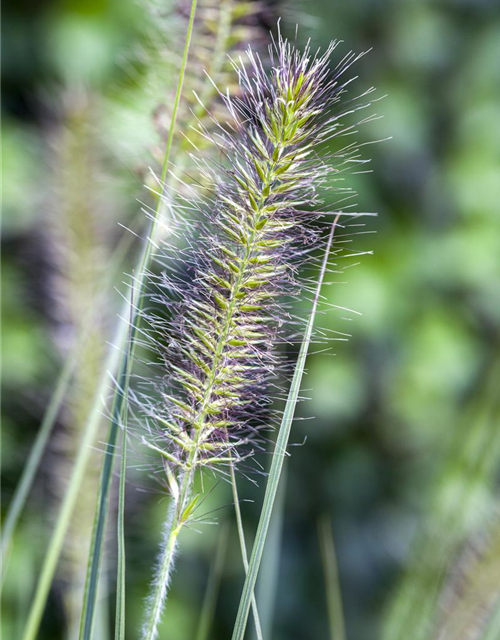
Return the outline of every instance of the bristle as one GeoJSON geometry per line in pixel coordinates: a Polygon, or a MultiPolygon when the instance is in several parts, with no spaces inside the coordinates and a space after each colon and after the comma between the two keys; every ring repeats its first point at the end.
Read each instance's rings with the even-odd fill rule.
{"type": "MultiPolygon", "coordinates": [[[[191,495],[195,470],[209,467],[221,470],[246,458],[259,443],[259,430],[266,425],[269,385],[280,365],[274,345],[285,336],[289,316],[284,299],[299,297],[303,285],[298,268],[310,259],[311,251],[319,246],[322,236],[319,224],[322,185],[351,162],[358,162],[356,145],[349,144],[326,161],[317,156],[317,144],[350,131],[341,118],[361,105],[351,100],[347,109],[334,111],[347,88],[341,77],[356,57],[350,54],[331,72],[329,65],[334,43],[322,55],[312,54],[308,46],[302,53],[279,35],[271,51],[272,70],[268,75],[259,56],[249,48],[246,63],[233,64],[242,88],[235,97],[219,93],[229,116],[223,127],[213,120],[210,132],[200,127],[225,158],[224,167],[198,159],[198,167],[212,185],[210,198],[195,207],[202,213],[182,255],[185,282],[175,274],[163,275],[159,282],[151,278],[152,298],[163,313],[146,314],[152,347],[160,351],[165,373],[157,383],[161,400],[145,404],[143,443],[162,457],[175,508],[148,615],[144,638],[152,640],[163,605],[178,533],[191,518],[195,503],[191,495]]],[[[159,259],[169,261],[167,251],[159,259]]]]}
{"type": "MultiPolygon", "coordinates": [[[[238,78],[228,56],[245,56],[245,49],[249,44],[256,50],[263,50],[272,11],[265,2],[249,2],[238,0],[199,0],[195,16],[192,44],[177,121],[179,133],[174,142],[172,171],[177,179],[176,188],[183,191],[181,180],[194,184],[192,174],[193,166],[189,156],[190,152],[207,152],[212,145],[200,128],[211,129],[210,115],[216,118],[224,116],[224,106],[215,86],[227,88],[234,94],[239,93],[238,78]]],[[[178,64],[178,52],[182,45],[178,36],[185,33],[190,3],[176,2],[167,10],[151,1],[149,6],[155,25],[149,41],[149,76],[147,82],[154,101],[152,116],[158,139],[151,151],[157,166],[162,166],[165,145],[170,125],[173,99],[167,79],[176,72],[178,64]],[[171,34],[167,39],[164,34],[171,34]]]]}
{"type": "MultiPolygon", "coordinates": [[[[245,66],[237,66],[243,93],[241,97],[223,99],[235,125],[235,136],[222,132],[217,144],[226,154],[229,168],[204,166],[205,174],[212,179],[214,196],[197,236],[195,248],[188,252],[189,284],[181,286],[182,301],[173,303],[171,292],[174,280],[164,275],[159,294],[153,295],[155,302],[172,308],[169,321],[150,316],[147,321],[154,331],[171,337],[162,354],[167,374],[163,382],[163,404],[149,415],[158,422],[159,442],[151,443],[162,448],[182,466],[226,463],[230,448],[236,457],[250,440],[267,403],[265,391],[278,363],[273,349],[287,317],[282,296],[295,297],[301,289],[296,273],[320,238],[315,210],[321,202],[319,187],[328,175],[337,170],[314,155],[314,147],[326,138],[345,131],[338,117],[324,111],[338,101],[345,87],[339,82],[343,67],[330,74],[328,63],[334,44],[321,56],[312,56],[308,49],[301,54],[281,38],[275,48],[276,61],[270,77],[266,73],[259,57],[249,50],[250,74],[245,66]]],[[[351,153],[344,150],[337,156],[343,163],[351,153]]]]}

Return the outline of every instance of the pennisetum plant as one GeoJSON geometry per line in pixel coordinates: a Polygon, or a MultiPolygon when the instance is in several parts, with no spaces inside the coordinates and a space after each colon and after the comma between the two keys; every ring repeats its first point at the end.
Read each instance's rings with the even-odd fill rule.
{"type": "MultiPolygon", "coordinates": [[[[95,138],[95,112],[90,94],[73,90],[66,93],[63,100],[64,107],[63,124],[50,136],[54,151],[53,190],[44,237],[46,250],[53,267],[48,289],[55,342],[63,354],[73,348],[82,330],[82,324],[91,309],[91,327],[87,333],[60,420],[62,424],[54,439],[54,453],[50,476],[57,495],[63,495],[71,464],[77,453],[95,385],[105,358],[106,331],[112,307],[108,295],[105,303],[98,304],[101,283],[110,267],[110,240],[111,216],[102,216],[104,191],[99,183],[99,169],[102,165],[101,151],[95,138]]],[[[66,536],[59,573],[68,625],[74,631],[78,627],[86,564],[81,551],[88,543],[92,527],[94,500],[99,478],[98,452],[94,452],[83,481],[79,505],[66,536]]]]}
{"type": "MultiPolygon", "coordinates": [[[[408,564],[394,592],[385,616],[382,634],[383,640],[401,640],[407,636],[410,627],[412,640],[426,640],[436,634],[440,624],[446,624],[448,628],[456,629],[458,615],[447,618],[441,609],[442,596],[447,590],[447,582],[451,582],[450,567],[454,567],[465,543],[479,534],[484,535],[490,526],[491,515],[495,510],[496,497],[493,488],[500,452],[500,438],[497,427],[498,421],[497,381],[500,371],[498,349],[492,351],[490,364],[479,378],[477,386],[458,416],[455,433],[429,485],[425,515],[420,528],[416,533],[408,564]]],[[[477,598],[483,597],[481,605],[487,603],[486,589],[478,584],[466,596],[474,592],[477,598]]],[[[468,597],[464,599],[459,608],[465,615],[468,597]]],[[[481,572],[483,577],[488,580],[489,572],[481,572]]]]}
{"type": "Polygon", "coordinates": [[[116,99],[112,91],[108,105],[110,129],[120,132],[123,125],[141,130],[138,154],[128,135],[120,135],[114,146],[119,157],[126,157],[146,185],[157,190],[159,186],[151,173],[160,175],[168,138],[174,124],[177,130],[171,144],[169,172],[176,181],[176,187],[182,189],[182,181],[187,181],[193,186],[191,171],[194,167],[189,155],[193,148],[208,154],[212,147],[210,139],[200,131],[200,123],[209,131],[213,125],[208,114],[222,115],[224,108],[216,87],[227,87],[233,95],[238,91],[238,80],[230,59],[244,57],[246,49],[250,44],[254,50],[262,50],[268,38],[268,29],[275,20],[270,2],[249,2],[245,0],[197,0],[188,62],[183,79],[183,88],[174,123],[173,116],[175,101],[175,78],[179,68],[184,35],[189,24],[191,3],[184,0],[171,0],[167,3],[156,0],[144,0],[145,23],[141,43],[130,52],[126,69],[131,80],[132,108],[120,93],[116,99]]]}
{"type": "MultiPolygon", "coordinates": [[[[83,602],[80,639],[91,639],[116,438],[127,409],[127,391],[140,317],[145,319],[151,346],[158,349],[165,370],[154,383],[161,399],[143,403],[143,443],[162,459],[172,500],[166,519],[159,567],[148,604],[143,637],[152,640],[157,635],[181,532],[193,521],[198,502],[193,483],[198,472],[209,468],[228,472],[235,487],[235,472],[262,444],[261,428],[269,426],[269,386],[282,363],[275,345],[288,337],[291,315],[287,301],[299,296],[305,285],[300,269],[324,243],[326,247],[320,282],[325,272],[338,212],[331,212],[333,223],[323,209],[322,187],[329,186],[343,170],[360,161],[355,144],[348,144],[329,155],[318,156],[319,145],[353,131],[342,119],[361,106],[355,98],[344,99],[348,82],[341,78],[358,56],[349,53],[332,71],[329,64],[335,42],[321,55],[312,53],[308,45],[302,53],[280,36],[271,49],[269,71],[252,48],[229,68],[226,53],[239,53],[242,40],[253,40],[258,28],[252,22],[264,4],[224,0],[219,4],[192,0],[178,80],[169,120],[166,145],[149,235],[145,240],[116,336],[116,351],[110,348],[81,423],[83,435],[67,489],[40,574],[23,636],[25,640],[34,640],[73,513],[89,467],[90,451],[100,423],[103,393],[108,386],[108,370],[117,374],[117,385],[110,408],[111,424],[104,457],[83,602]],[[192,215],[199,214],[194,225],[180,228],[186,236],[183,279],[163,274],[159,280],[148,271],[153,249],[158,250],[160,263],[170,259],[166,243],[159,247],[158,228],[164,202],[186,211],[164,186],[169,172],[178,178],[185,170],[188,144],[203,151],[205,160],[190,157],[201,181],[208,185],[208,196],[192,203],[192,215]],[[209,55],[211,78],[205,77],[194,102],[182,102],[183,84],[188,78],[188,58],[195,27],[214,45],[209,55]],[[159,312],[142,313],[142,297],[148,286],[159,312]],[[182,124],[184,136],[181,143],[173,138],[177,120],[182,124]],[[231,87],[233,95],[216,90],[217,81],[231,87]],[[331,223],[327,242],[320,222],[331,223]],[[205,8],[195,26],[196,3],[205,8]],[[225,158],[221,166],[212,160],[216,156],[225,158]],[[228,80],[231,74],[240,79],[238,85],[228,80]]],[[[246,600],[252,597],[259,560],[254,552],[248,566],[243,541],[242,552],[250,580],[246,600]]],[[[12,532],[34,474],[28,476],[9,527],[12,532]]],[[[123,543],[124,454],[121,469],[119,531],[123,543]]],[[[124,592],[124,555],[122,543],[120,554],[119,594],[124,592]]],[[[116,638],[124,638],[123,597],[116,638]]],[[[272,461],[283,458],[287,439],[277,448],[272,461]]],[[[305,356],[302,347],[295,372],[303,370],[305,356]]],[[[297,401],[298,387],[294,373],[292,406],[297,401]]],[[[304,334],[309,341],[313,324],[309,318],[304,334]]],[[[245,604],[241,609],[240,628],[246,625],[245,604]]],[[[314,315],[320,290],[316,289],[311,319],[314,315]]],[[[286,415],[289,433],[293,408],[286,415]]],[[[44,439],[34,462],[41,458],[44,439]]],[[[270,468],[274,483],[280,476],[270,468]]],[[[200,72],[201,54],[194,69],[200,72]]],[[[54,406],[62,404],[62,391],[54,406]]],[[[257,532],[259,544],[266,538],[257,532]]]]}
{"type": "MultiPolygon", "coordinates": [[[[173,105],[168,114],[168,133],[161,171],[162,193],[168,169],[174,156],[177,169],[184,165],[189,136],[184,137],[182,145],[173,147],[177,119],[182,122],[185,131],[191,132],[200,112],[200,104],[192,108],[192,101],[182,101],[184,79],[192,77],[191,88],[198,84],[198,94],[211,106],[211,100],[216,93],[208,77],[204,76],[201,84],[199,74],[189,75],[188,57],[192,37],[198,45],[194,47],[198,61],[204,58],[211,61],[210,73],[216,81],[226,82],[228,75],[227,53],[238,51],[243,41],[255,41],[261,30],[259,16],[264,5],[227,0],[218,5],[207,0],[199,0],[199,16],[194,24],[198,1],[193,0],[186,26],[186,7],[180,2],[166,12],[157,5],[154,19],[158,23],[150,33],[151,41],[146,56],[141,59],[147,70],[146,76],[156,105],[160,96],[169,95],[172,79],[171,74],[165,77],[166,69],[172,70],[172,60],[181,64],[175,95],[168,101],[173,105]],[[182,47],[182,43],[173,51],[164,46],[169,37],[165,27],[175,22],[173,12],[178,17],[174,41],[180,32],[186,30],[186,37],[182,59],[178,61],[178,52],[182,47]]],[[[135,310],[143,287],[142,274],[149,263],[156,236],[163,226],[160,222],[163,212],[158,205],[153,205],[151,229],[134,272],[140,275],[134,282],[130,301],[125,304],[122,319],[117,328],[114,347],[108,350],[106,360],[89,401],[89,410],[84,421],[82,444],[79,448],[72,475],[67,487],[44,562],[28,619],[24,637],[29,640],[34,637],[38,628],[65,535],[85,476],[89,458],[89,448],[93,443],[101,417],[102,397],[106,395],[109,383],[109,375],[118,379],[118,388],[126,392],[129,367],[133,354],[121,356],[121,352],[128,353],[124,346],[126,341],[126,317],[132,318],[128,341],[133,344],[139,317],[135,310]]],[[[90,637],[92,624],[112,469],[112,454],[123,409],[122,395],[116,392],[110,402],[112,417],[98,495],[98,500],[84,600],[81,632],[84,639],[90,637]]],[[[72,374],[77,368],[77,359],[82,348],[83,337],[65,365],[44,419],[28,465],[10,509],[2,549],[8,547],[48,439],[58,411],[62,403],[72,374]]],[[[117,264],[122,263],[126,242],[112,259],[117,264]]],[[[106,276],[105,294],[110,284],[106,276]]]]}
{"type": "Polygon", "coordinates": [[[467,542],[458,557],[438,598],[438,613],[432,636],[433,640],[464,640],[468,638],[481,638],[481,640],[492,640],[498,636],[499,625],[498,612],[498,604],[500,596],[500,588],[498,580],[500,569],[500,528],[497,515],[485,531],[483,530],[467,542]]]}
{"type": "Polygon", "coordinates": [[[157,382],[160,401],[145,403],[143,443],[162,457],[171,494],[171,505],[165,521],[161,555],[147,609],[142,638],[152,640],[157,636],[181,531],[193,520],[198,498],[193,489],[196,473],[208,468],[233,470],[259,446],[259,428],[266,425],[263,416],[269,384],[279,363],[274,345],[285,336],[289,315],[284,298],[297,296],[302,288],[298,269],[321,243],[321,186],[351,162],[357,162],[355,145],[348,145],[332,155],[333,164],[318,156],[318,145],[351,129],[342,123],[342,116],[356,109],[356,102],[343,102],[347,84],[341,76],[357,57],[349,53],[332,72],[329,61],[335,42],[321,55],[312,53],[308,45],[302,53],[280,36],[270,50],[271,70],[267,72],[259,56],[248,50],[248,63],[236,65],[241,87],[239,95],[220,94],[228,112],[228,121],[212,138],[226,158],[225,166],[199,165],[212,184],[212,198],[199,206],[203,214],[195,226],[195,237],[187,251],[183,282],[164,275],[150,284],[157,289],[152,298],[166,311],[145,314],[152,346],[160,350],[165,372],[157,382]]]}
{"type": "MultiPolygon", "coordinates": [[[[216,117],[224,115],[224,106],[217,90],[218,86],[227,88],[234,96],[239,90],[237,75],[231,63],[231,58],[245,57],[248,45],[257,51],[264,48],[273,12],[268,2],[248,2],[244,0],[198,0],[196,15],[193,27],[193,41],[177,120],[180,134],[175,138],[172,154],[174,161],[170,170],[179,178],[189,181],[193,165],[188,152],[194,150],[207,152],[212,146],[211,141],[200,129],[200,124],[209,131],[213,126],[209,113],[216,117]]],[[[165,99],[158,89],[165,81],[166,70],[173,67],[176,63],[178,34],[184,32],[189,13],[189,3],[180,1],[166,11],[152,4],[151,11],[157,19],[157,37],[152,41],[153,51],[148,55],[157,62],[151,65],[147,83],[151,88],[151,93],[156,104],[153,111],[153,119],[160,143],[154,146],[152,151],[158,164],[162,161],[164,148],[171,122],[171,99],[165,99]],[[167,41],[165,34],[171,34],[167,41]],[[158,94],[162,99],[158,103],[158,94]]]]}

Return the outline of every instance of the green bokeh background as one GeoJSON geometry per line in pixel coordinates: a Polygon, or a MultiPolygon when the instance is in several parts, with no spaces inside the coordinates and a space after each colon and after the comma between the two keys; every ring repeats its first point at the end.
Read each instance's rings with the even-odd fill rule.
{"type": "MultiPolygon", "coordinates": [[[[273,640],[327,638],[327,618],[316,522],[326,512],[332,519],[349,640],[376,639],[381,617],[408,557],[411,538],[422,519],[432,479],[451,441],[467,429],[462,416],[487,387],[500,355],[500,5],[493,0],[352,0],[348,2],[311,0],[291,12],[315,46],[325,46],[333,37],[343,40],[340,51],[373,49],[356,67],[364,85],[374,85],[385,98],[373,107],[383,117],[360,129],[358,140],[392,139],[365,149],[373,159],[371,173],[351,178],[360,211],[378,211],[378,218],[367,219],[368,234],[353,239],[356,251],[371,251],[327,289],[328,302],[362,313],[331,312],[320,317],[320,326],[353,335],[348,342],[337,342],[331,353],[310,356],[300,416],[315,418],[295,424],[291,441],[305,446],[290,448],[279,566],[269,574],[276,579],[273,640]]],[[[128,0],[24,0],[4,9],[3,40],[3,425],[3,511],[7,506],[57,374],[58,360],[54,354],[31,243],[41,233],[43,192],[49,170],[44,141],[63,86],[80,84],[105,93],[110,85],[128,87],[118,61],[140,36],[141,7],[128,0]]],[[[47,507],[51,498],[44,485],[49,460],[32,495],[17,541],[3,612],[5,640],[16,639],[28,605],[46,541],[47,507]]],[[[129,639],[136,636],[165,504],[158,491],[138,492],[147,482],[136,469],[129,484],[129,639]]],[[[193,637],[220,527],[201,525],[202,534],[186,534],[167,611],[164,637],[182,640],[193,637]]],[[[234,526],[230,538],[212,638],[229,637],[243,580],[234,526]]],[[[250,481],[242,481],[243,509],[250,541],[259,515],[261,494],[250,481]]],[[[40,638],[62,638],[60,596],[56,587],[52,593],[40,638]]],[[[224,507],[213,518],[231,521],[229,488],[219,484],[209,498],[206,509],[224,507]]],[[[130,197],[127,215],[134,209],[139,186],[128,157],[118,171],[130,197]]],[[[131,159],[143,152],[137,131],[109,121],[109,139],[130,134],[131,159]]],[[[288,15],[290,6],[275,11],[288,15]]]]}

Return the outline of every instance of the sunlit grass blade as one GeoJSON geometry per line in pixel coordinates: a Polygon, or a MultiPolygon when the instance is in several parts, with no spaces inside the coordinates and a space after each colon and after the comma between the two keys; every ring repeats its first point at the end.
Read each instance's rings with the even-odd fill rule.
{"type": "Polygon", "coordinates": [[[221,525],[221,529],[219,533],[216,551],[214,560],[211,566],[204,596],[198,629],[196,636],[196,640],[208,640],[214,616],[217,599],[219,593],[224,563],[226,556],[227,547],[229,536],[229,522],[226,522],[221,525]]]}
{"type": "Polygon", "coordinates": [[[117,560],[116,610],[115,621],[115,640],[124,640],[125,636],[125,598],[126,594],[125,585],[126,559],[124,527],[125,501],[126,475],[127,442],[126,419],[123,426],[121,455],[118,508],[117,515],[117,547],[118,551],[117,560]]]}
{"type": "MultiPolygon", "coordinates": [[[[230,464],[231,485],[236,519],[239,542],[245,574],[248,572],[248,557],[243,524],[241,513],[240,502],[238,493],[236,476],[234,466],[234,464],[230,464]]],[[[262,640],[262,635],[261,624],[259,616],[255,594],[252,594],[252,609],[255,626],[255,633],[258,640],[262,640]]]]}
{"type": "MultiPolygon", "coordinates": [[[[110,430],[103,463],[93,535],[91,545],[80,633],[80,640],[90,640],[91,636],[98,582],[108,504],[108,498],[113,466],[113,455],[119,427],[123,420],[124,401],[128,393],[131,362],[133,361],[135,340],[139,325],[146,270],[150,262],[156,231],[163,205],[162,192],[157,195],[156,205],[150,232],[145,244],[135,275],[131,296],[128,316],[131,318],[128,339],[129,348],[125,351],[114,397],[110,430]]],[[[161,189],[164,190],[169,165],[177,114],[181,97],[197,4],[197,0],[192,0],[190,15],[171,119],[160,181],[161,189]]]]}
{"type": "Polygon", "coordinates": [[[244,585],[232,636],[232,640],[243,640],[246,630],[249,612],[272,514],[282,470],[297,401],[299,394],[317,309],[322,286],[327,267],[336,226],[339,218],[339,213],[332,224],[321,267],[311,310],[306,326],[301,346],[297,360],[273,455],[262,508],[254,544],[244,585]]]}
{"type": "Polygon", "coordinates": [[[273,637],[273,628],[277,597],[280,564],[284,514],[287,480],[287,467],[283,466],[282,472],[266,542],[262,566],[257,583],[256,596],[262,628],[262,634],[265,639],[273,637]]]}
{"type": "Polygon", "coordinates": [[[50,539],[23,635],[23,640],[35,640],[41,620],[52,581],[60,555],[73,510],[76,504],[80,488],[97,435],[102,416],[102,394],[109,384],[109,378],[108,371],[116,370],[120,355],[119,345],[123,344],[127,333],[127,322],[120,324],[114,344],[110,349],[108,359],[92,403],[92,409],[80,445],[79,451],[60,511],[50,539]]]}
{"type": "Polygon", "coordinates": [[[2,583],[7,571],[7,562],[13,535],[30,491],[45,450],[64,399],[74,371],[77,365],[80,353],[84,340],[80,339],[70,355],[66,360],[61,371],[51,398],[41,423],[38,433],[23,470],[21,477],[9,506],[3,527],[2,534],[2,583]]]}
{"type": "MultiPolygon", "coordinates": [[[[119,424],[123,419],[122,410],[125,404],[123,392],[115,392],[112,407],[112,422],[106,444],[98,493],[96,512],[92,534],[82,613],[80,631],[80,637],[90,638],[91,634],[98,589],[100,560],[104,537],[109,495],[119,424]]],[[[123,360],[119,378],[120,381],[127,376],[129,362],[128,349],[123,360]]],[[[129,335],[129,324],[122,319],[123,332],[123,345],[129,335]]],[[[132,304],[133,296],[133,291],[126,305],[129,312],[132,304]]]]}
{"type": "Polygon", "coordinates": [[[331,523],[329,517],[325,515],[318,521],[318,534],[321,552],[326,591],[326,597],[329,622],[330,640],[345,640],[345,632],[342,601],[336,556],[333,533],[331,523]]]}
{"type": "MultiPolygon", "coordinates": [[[[115,631],[115,640],[125,640],[125,625],[126,581],[125,583],[126,568],[125,529],[124,530],[125,507],[126,475],[127,465],[127,436],[128,414],[128,398],[124,396],[123,405],[122,441],[118,501],[116,534],[117,536],[117,569],[116,592],[115,631]]],[[[130,356],[131,344],[128,344],[127,355],[130,356]]],[[[131,315],[133,312],[131,307],[131,315]]]]}
{"type": "MultiPolygon", "coordinates": [[[[51,433],[68,390],[91,324],[93,320],[93,315],[91,311],[82,323],[79,337],[72,350],[65,360],[51,398],[45,412],[36,438],[9,506],[3,527],[2,536],[2,584],[7,572],[10,546],[21,514],[24,507],[47,446],[51,433]]],[[[114,251],[109,268],[109,276],[104,283],[96,304],[100,305],[100,299],[109,296],[111,287],[117,276],[119,269],[123,269],[123,263],[125,255],[130,249],[133,236],[126,233],[122,238],[114,251]]]]}

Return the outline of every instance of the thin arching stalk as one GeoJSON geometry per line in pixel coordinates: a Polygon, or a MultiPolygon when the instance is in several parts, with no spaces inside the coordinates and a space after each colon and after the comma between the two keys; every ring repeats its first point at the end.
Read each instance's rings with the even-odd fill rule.
{"type": "Polygon", "coordinates": [[[258,603],[263,637],[272,638],[276,605],[279,586],[279,575],[282,546],[284,513],[287,488],[287,466],[285,465],[283,470],[266,542],[266,547],[264,551],[262,567],[260,572],[256,590],[256,599],[258,603]]]}
{"type": "MultiPolygon", "coordinates": [[[[86,341],[90,323],[94,320],[92,309],[82,321],[81,333],[65,361],[60,373],[51,398],[44,415],[36,438],[9,506],[2,531],[2,584],[7,573],[9,553],[12,539],[41,462],[58,415],[67,393],[74,371],[77,366],[81,350],[86,341]]],[[[118,272],[123,269],[123,259],[132,246],[133,236],[126,234],[121,239],[114,252],[110,262],[109,275],[103,285],[101,294],[97,296],[96,305],[101,304],[101,298],[109,296],[112,284],[116,279],[118,272]]]]}
{"type": "Polygon", "coordinates": [[[329,620],[330,640],[346,640],[343,613],[343,609],[337,563],[333,533],[331,523],[327,514],[325,514],[318,520],[318,534],[322,560],[325,583],[325,590],[329,620]]]}
{"type": "MultiPolygon", "coordinates": [[[[240,506],[234,463],[230,463],[230,478],[234,505],[237,527],[239,542],[245,574],[248,572],[248,557],[243,524],[240,506]]],[[[255,594],[252,594],[252,611],[254,619],[255,629],[257,640],[263,640],[262,632],[255,594]]]]}
{"type": "Polygon", "coordinates": [[[115,625],[115,640],[125,640],[125,579],[126,563],[124,519],[125,513],[125,497],[127,457],[127,438],[126,419],[123,427],[120,471],[119,494],[119,499],[117,517],[117,545],[118,549],[117,566],[116,606],[115,625]]]}
{"type": "Polygon", "coordinates": [[[81,640],[90,640],[95,604],[107,509],[107,505],[113,465],[113,455],[119,427],[123,420],[123,413],[129,385],[131,364],[134,357],[135,341],[140,322],[140,311],[145,283],[145,274],[151,258],[152,249],[155,245],[156,230],[161,217],[164,201],[162,197],[165,187],[177,116],[186,70],[197,3],[197,0],[192,0],[190,17],[187,29],[182,61],[177,86],[169,132],[160,180],[162,190],[158,195],[150,230],[134,277],[130,303],[130,329],[127,337],[130,348],[126,350],[121,364],[119,376],[114,395],[111,426],[104,458],[89,562],[80,634],[81,640]]]}
{"type": "Polygon", "coordinates": [[[36,474],[64,399],[79,358],[81,349],[85,341],[85,336],[81,336],[70,355],[65,361],[52,396],[43,418],[36,438],[27,460],[23,468],[22,474],[10,504],[2,531],[2,583],[7,573],[8,559],[13,535],[30,491],[36,474]]]}
{"type": "MultiPolygon", "coordinates": [[[[23,635],[23,640],[35,640],[41,620],[52,581],[62,548],[73,510],[77,502],[80,489],[102,417],[101,413],[102,401],[101,395],[98,391],[94,396],[90,418],[87,423],[73,471],[49,544],[41,571],[23,635]]],[[[120,356],[119,345],[123,344],[127,333],[127,326],[124,322],[119,328],[118,334],[114,344],[110,350],[107,362],[109,369],[116,369],[120,356]]],[[[99,386],[99,391],[108,385],[108,368],[103,373],[99,386]]]]}
{"type": "MultiPolygon", "coordinates": [[[[54,531],[49,544],[23,635],[23,640],[35,640],[49,591],[65,537],[101,419],[102,397],[109,383],[109,371],[120,370],[113,408],[112,421],[102,470],[97,509],[91,546],[91,554],[87,579],[80,637],[90,639],[97,594],[97,586],[110,482],[112,473],[114,449],[121,420],[124,394],[128,385],[129,366],[134,354],[123,350],[128,341],[133,345],[140,317],[138,310],[144,285],[144,274],[150,259],[156,228],[162,209],[162,193],[159,193],[149,236],[145,244],[138,266],[131,294],[126,303],[122,318],[132,317],[131,327],[126,319],[121,321],[114,347],[110,351],[84,430],[84,434],[67,491],[60,510],[54,531]]],[[[193,0],[175,99],[171,125],[161,175],[161,185],[165,184],[169,164],[176,119],[186,68],[197,0],[193,0]]]]}

